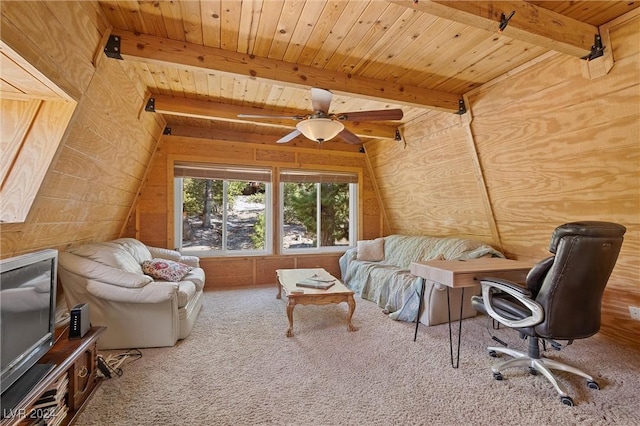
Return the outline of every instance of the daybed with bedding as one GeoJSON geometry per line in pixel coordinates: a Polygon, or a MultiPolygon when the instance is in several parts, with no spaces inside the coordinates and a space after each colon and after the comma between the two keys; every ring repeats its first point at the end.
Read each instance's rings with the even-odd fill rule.
{"type": "MultiPolygon", "coordinates": [[[[418,312],[420,291],[422,279],[411,274],[409,270],[411,262],[441,259],[447,260],[480,258],[486,256],[504,258],[504,255],[489,245],[472,239],[419,236],[391,235],[368,241],[359,241],[357,247],[347,250],[339,261],[343,283],[363,299],[373,301],[395,320],[414,322],[418,312]]],[[[448,322],[447,297],[446,287],[427,279],[423,300],[423,311],[419,321],[428,326],[448,322]]],[[[467,318],[476,315],[476,311],[471,307],[470,299],[475,294],[479,294],[480,287],[466,289],[462,317],[467,318]]],[[[459,319],[461,289],[450,289],[451,320],[459,319]]]]}

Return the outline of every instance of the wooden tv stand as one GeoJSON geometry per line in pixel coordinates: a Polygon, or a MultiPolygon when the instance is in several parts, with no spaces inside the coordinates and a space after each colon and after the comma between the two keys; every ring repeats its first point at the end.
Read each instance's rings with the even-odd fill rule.
{"type": "MultiPolygon", "coordinates": [[[[54,369],[43,378],[22,400],[11,412],[12,416],[2,419],[1,426],[16,425],[25,420],[31,419],[31,409],[48,387],[66,375],[68,376],[68,384],[67,393],[63,400],[68,410],[60,425],[68,425],[73,422],[99,383],[100,379],[97,375],[97,341],[106,328],[102,327],[92,327],[82,339],[69,340],[67,327],[56,329],[56,341],[52,347],[38,363],[44,363],[55,364],[54,369]]],[[[35,410],[32,418],[39,413],[35,410]]],[[[54,409],[51,414],[55,413],[54,409]]]]}

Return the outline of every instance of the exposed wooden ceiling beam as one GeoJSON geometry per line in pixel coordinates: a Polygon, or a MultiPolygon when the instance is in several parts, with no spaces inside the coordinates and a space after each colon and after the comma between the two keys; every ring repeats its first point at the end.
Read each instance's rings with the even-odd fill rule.
{"type": "Polygon", "coordinates": [[[590,53],[598,28],[588,24],[521,0],[501,1],[464,1],[430,0],[388,0],[389,2],[405,6],[432,15],[489,31],[498,33],[502,13],[508,17],[514,10],[515,13],[502,33],[508,37],[581,58],[590,53]]]}
{"type": "MultiPolygon", "coordinates": [[[[278,115],[285,116],[303,115],[309,112],[291,111],[276,111],[205,101],[161,95],[153,95],[155,112],[163,114],[205,119],[215,119],[240,123],[249,121],[258,125],[286,128],[288,129],[295,128],[297,121],[290,119],[247,119],[239,118],[238,114],[278,115]]],[[[381,139],[393,139],[398,125],[391,125],[382,123],[366,122],[343,122],[346,128],[361,137],[381,139]]]]}
{"type": "Polygon", "coordinates": [[[216,71],[249,78],[287,84],[302,88],[320,87],[340,94],[379,101],[384,100],[397,104],[415,107],[427,108],[450,112],[459,112],[460,95],[420,87],[403,85],[387,81],[373,79],[276,60],[179,41],[120,30],[113,30],[112,35],[120,37],[120,54],[123,59],[209,72],[216,71]]]}

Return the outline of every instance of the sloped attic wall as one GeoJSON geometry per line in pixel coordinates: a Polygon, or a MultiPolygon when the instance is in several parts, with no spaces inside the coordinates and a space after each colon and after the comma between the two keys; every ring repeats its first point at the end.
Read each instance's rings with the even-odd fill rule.
{"type": "Polygon", "coordinates": [[[45,248],[65,249],[68,245],[85,241],[114,239],[119,236],[136,197],[164,126],[155,114],[138,114],[144,102],[144,90],[135,78],[129,76],[120,61],[101,59],[102,39],[107,29],[107,23],[95,2],[5,2],[1,3],[1,37],[4,42],[78,102],[77,107],[26,221],[22,223],[0,225],[0,255],[4,258],[45,248]],[[94,57],[99,59],[94,66],[94,57]]]}
{"type": "Polygon", "coordinates": [[[636,12],[631,20],[612,27],[610,31],[615,64],[609,75],[589,81],[582,76],[580,60],[562,55],[555,55],[517,74],[484,86],[469,95],[471,114],[461,117],[439,113],[429,114],[420,121],[410,123],[405,130],[406,147],[381,143],[366,145],[388,219],[388,232],[447,236],[462,235],[478,238],[502,249],[511,258],[535,262],[549,255],[548,246],[553,229],[563,223],[580,220],[597,220],[617,222],[627,227],[623,248],[604,295],[601,332],[640,349],[640,323],[630,319],[628,305],[640,306],[640,73],[640,20],[636,12]],[[470,126],[465,124],[473,116],[470,126]]]}

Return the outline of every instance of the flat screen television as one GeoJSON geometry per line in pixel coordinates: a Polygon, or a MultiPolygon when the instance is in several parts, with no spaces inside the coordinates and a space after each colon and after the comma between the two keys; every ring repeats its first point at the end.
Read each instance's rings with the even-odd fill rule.
{"type": "Polygon", "coordinates": [[[0,386],[2,397],[2,411],[13,408],[11,405],[20,401],[24,395],[44,377],[53,366],[46,366],[37,363],[53,345],[55,333],[57,262],[58,250],[47,249],[37,252],[0,260],[0,386]]]}

